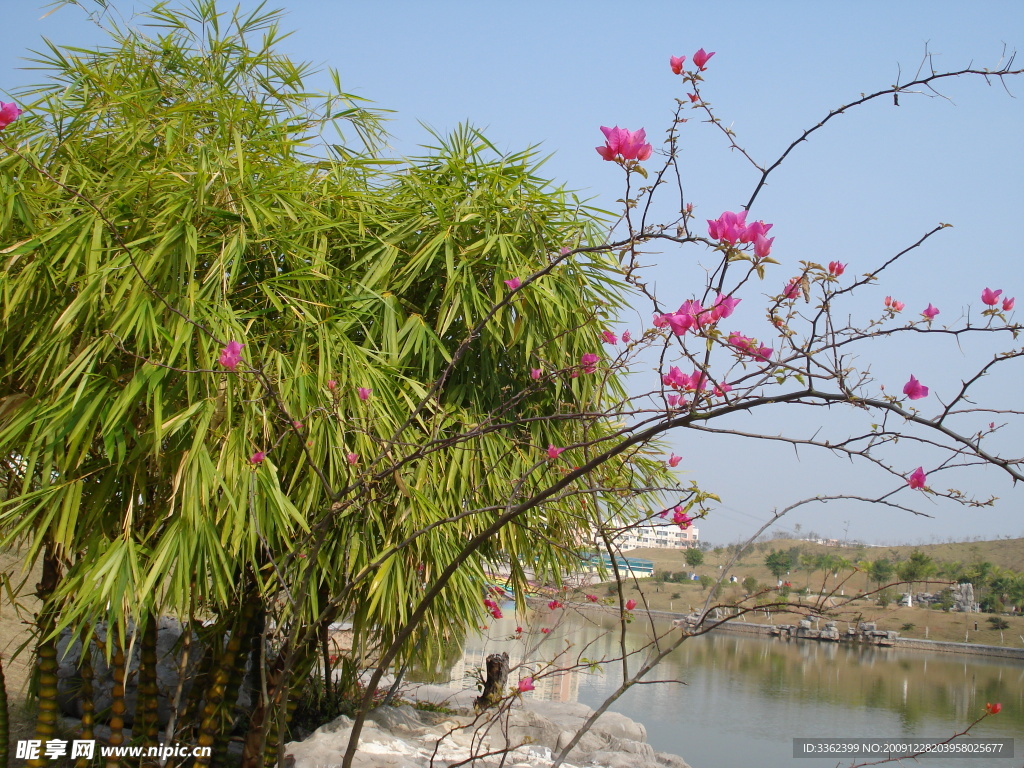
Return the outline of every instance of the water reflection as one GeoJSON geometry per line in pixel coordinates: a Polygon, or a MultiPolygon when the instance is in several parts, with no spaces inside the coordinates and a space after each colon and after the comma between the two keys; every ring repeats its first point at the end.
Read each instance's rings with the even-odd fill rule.
{"type": "MultiPolygon", "coordinates": [[[[646,724],[655,749],[681,754],[697,768],[736,764],[788,766],[792,764],[793,737],[946,737],[961,729],[982,713],[986,702],[1002,702],[1003,712],[986,720],[971,733],[980,737],[1018,737],[1024,733],[1024,662],[831,643],[795,642],[721,632],[688,640],[664,660],[651,676],[661,680],[677,679],[683,683],[631,688],[612,708],[646,724]]],[[[511,618],[492,623],[483,638],[469,638],[463,657],[442,675],[451,687],[473,687],[472,674],[490,653],[508,650],[513,666],[521,665],[523,672],[513,672],[512,680],[552,667],[571,667],[582,658],[593,660],[618,656],[619,629],[614,615],[593,613],[581,616],[565,611],[561,622],[544,610],[535,614],[519,640],[511,618]]],[[[604,663],[597,672],[575,669],[541,677],[533,694],[543,699],[599,704],[621,683],[621,666],[604,663]]],[[[652,628],[638,619],[627,629],[627,648],[636,652],[648,644],[652,628]]],[[[1021,765],[1024,741],[1018,738],[1016,759],[992,761],[993,765],[1021,765]]],[[[836,760],[801,759],[799,766],[836,765],[836,760]]],[[[934,758],[926,763],[933,768],[963,764],[934,758]]],[[[635,670],[646,656],[642,654],[629,664],[635,670]]],[[[656,625],[659,633],[671,632],[668,623],[656,625]]]]}

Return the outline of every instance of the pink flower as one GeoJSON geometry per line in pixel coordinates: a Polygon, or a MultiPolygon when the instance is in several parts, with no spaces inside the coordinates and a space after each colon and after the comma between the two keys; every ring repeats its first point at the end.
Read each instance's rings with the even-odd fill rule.
{"type": "Polygon", "coordinates": [[[518,278],[514,278],[509,280],[505,280],[504,283],[509,289],[510,291],[514,291],[518,289],[521,285],[521,280],[518,278]]]}
{"type": "Polygon", "coordinates": [[[793,278],[785,287],[783,293],[784,297],[788,299],[795,299],[801,294],[801,282],[800,278],[793,278]]]}
{"type": "Polygon", "coordinates": [[[553,600],[548,603],[549,610],[556,610],[564,606],[557,600],[553,600]]]}
{"type": "Polygon", "coordinates": [[[633,132],[618,127],[610,128],[602,126],[601,130],[606,138],[606,146],[595,148],[605,160],[612,161],[619,155],[625,160],[635,159],[641,161],[647,160],[651,156],[653,149],[652,145],[645,143],[646,134],[644,129],[633,132]]]}
{"type": "Polygon", "coordinates": [[[884,305],[889,308],[890,308],[895,312],[899,312],[903,310],[905,306],[905,303],[898,301],[894,299],[890,296],[886,296],[884,301],[884,305]]]}
{"type": "Polygon", "coordinates": [[[594,373],[596,370],[596,364],[599,359],[599,355],[592,353],[586,353],[581,356],[580,364],[581,364],[583,373],[594,373]]]}
{"type": "Polygon", "coordinates": [[[690,99],[691,103],[696,103],[701,98],[696,94],[694,94],[690,93],[692,94],[687,94],[688,98],[690,99]]]}
{"type": "Polygon", "coordinates": [[[682,457],[677,455],[671,453],[668,461],[668,465],[673,468],[677,466],[681,461],[682,457]]]}
{"type": "Polygon", "coordinates": [[[987,714],[992,715],[998,714],[1002,709],[1001,703],[986,703],[985,707],[987,714]]]}
{"type": "Polygon", "coordinates": [[[629,343],[631,340],[631,335],[630,331],[626,330],[622,335],[621,338],[624,343],[629,343]]]}
{"type": "Polygon", "coordinates": [[[1013,310],[1015,302],[1015,298],[1013,297],[1003,299],[1002,308],[1004,312],[1008,312],[1013,310]]]}
{"type": "Polygon", "coordinates": [[[684,512],[680,508],[676,507],[673,517],[673,522],[683,530],[685,530],[690,527],[692,523],[692,519],[684,512]]]}
{"type": "Polygon", "coordinates": [[[363,401],[367,400],[371,397],[372,393],[372,388],[361,387],[357,389],[359,399],[363,401]]]}
{"type": "Polygon", "coordinates": [[[521,626],[517,626],[515,632],[517,633],[515,634],[520,634],[523,632],[523,628],[521,626]]]}
{"type": "Polygon", "coordinates": [[[683,65],[686,59],[686,56],[679,57],[671,56],[670,59],[670,66],[673,73],[678,75],[682,73],[683,65]]]}
{"type": "Polygon", "coordinates": [[[679,406],[680,400],[680,395],[676,394],[672,394],[667,396],[667,403],[670,407],[674,408],[679,406]]]}
{"type": "Polygon", "coordinates": [[[715,55],[715,52],[707,53],[701,47],[693,56],[693,63],[697,66],[700,71],[704,71],[706,63],[711,57],[715,55]]]}
{"type": "Polygon", "coordinates": [[[926,479],[926,475],[922,467],[918,467],[908,478],[908,484],[911,489],[922,489],[925,485],[926,479]]]}
{"type": "Polygon", "coordinates": [[[904,387],[903,392],[912,400],[919,400],[929,395],[929,388],[923,385],[912,375],[904,387]]]}
{"type": "Polygon", "coordinates": [[[654,314],[652,322],[655,327],[660,328],[664,327],[668,324],[668,320],[666,314],[654,314]]]}
{"type": "Polygon", "coordinates": [[[847,265],[841,263],[837,261],[831,261],[828,266],[828,270],[829,274],[836,276],[841,276],[845,271],[847,265]]]}
{"type": "Polygon", "coordinates": [[[993,291],[986,287],[983,291],[981,297],[983,303],[990,306],[994,306],[999,303],[999,297],[1002,293],[1001,289],[993,291]]]}
{"type": "Polygon", "coordinates": [[[545,627],[546,628],[542,628],[541,631],[544,634],[548,634],[550,631],[550,629],[545,627]]]}
{"type": "Polygon", "coordinates": [[[737,213],[726,211],[716,220],[708,220],[709,230],[709,236],[714,239],[733,244],[743,240],[746,234],[747,228],[745,221],[747,214],[747,210],[737,213]]]}
{"type": "Polygon", "coordinates": [[[588,601],[593,602],[595,603],[599,601],[599,597],[595,595],[589,594],[585,596],[588,601]]]}
{"type": "Polygon", "coordinates": [[[930,321],[941,312],[937,308],[933,307],[930,302],[925,310],[920,313],[930,321]]]}
{"type": "Polygon", "coordinates": [[[530,373],[531,379],[535,380],[539,380],[542,375],[542,369],[531,369],[530,373]]]}
{"type": "Polygon", "coordinates": [[[714,305],[711,311],[711,319],[714,321],[730,317],[733,313],[736,307],[742,300],[738,298],[734,298],[730,296],[724,296],[720,294],[716,298],[714,305]]]}
{"type": "Polygon", "coordinates": [[[327,386],[330,391],[334,391],[335,390],[337,386],[337,382],[334,380],[328,380],[327,385],[327,386]]]}
{"type": "Polygon", "coordinates": [[[772,245],[775,238],[765,238],[763,235],[757,234],[754,239],[754,250],[756,258],[765,258],[770,254],[772,245]]]}
{"type": "Polygon", "coordinates": [[[350,465],[354,465],[358,463],[359,459],[358,453],[350,452],[346,454],[346,460],[350,465]]]}
{"type": "Polygon", "coordinates": [[[235,371],[237,366],[241,359],[241,351],[244,345],[236,341],[230,341],[221,352],[218,362],[228,370],[235,371]]]}
{"type": "Polygon", "coordinates": [[[613,344],[617,344],[618,340],[617,336],[612,332],[608,330],[602,331],[602,338],[604,343],[613,344]]]}
{"type": "Polygon", "coordinates": [[[297,430],[302,430],[304,426],[301,421],[295,420],[292,423],[293,428],[297,430]]]}
{"type": "Polygon", "coordinates": [[[625,604],[626,611],[632,611],[636,606],[636,601],[632,599],[628,599],[625,604]]]}
{"type": "Polygon", "coordinates": [[[534,682],[532,677],[528,677],[520,680],[518,684],[518,689],[520,693],[523,693],[534,690],[535,688],[534,682]]]}
{"type": "Polygon", "coordinates": [[[255,465],[259,465],[265,460],[266,456],[266,452],[262,451],[258,451],[253,454],[250,458],[250,463],[255,465]]]}
{"type": "Polygon", "coordinates": [[[552,459],[556,458],[566,449],[557,447],[553,445],[549,445],[547,452],[547,456],[552,459]]]}
{"type": "Polygon", "coordinates": [[[22,111],[14,102],[6,103],[0,102],[0,131],[18,119],[22,111]]]}

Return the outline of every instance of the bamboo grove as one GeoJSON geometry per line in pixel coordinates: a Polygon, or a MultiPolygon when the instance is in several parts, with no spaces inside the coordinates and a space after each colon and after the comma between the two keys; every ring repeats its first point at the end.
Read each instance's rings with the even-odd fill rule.
{"type": "MultiPolygon", "coordinates": [[[[155,676],[157,625],[166,616],[185,625],[180,649],[191,685],[175,693],[168,736],[213,748],[212,763],[223,763],[230,734],[243,735],[247,767],[275,762],[292,688],[323,662],[327,626],[345,618],[355,628],[348,675],[399,636],[428,585],[517,498],[528,498],[615,433],[622,387],[614,372],[580,363],[600,348],[603,323],[622,301],[616,260],[586,248],[599,239],[600,214],[538,176],[532,152],[502,154],[469,126],[442,137],[421,157],[401,161],[388,155],[381,115],[351,96],[307,92],[309,69],[276,54],[278,13],[222,14],[207,0],[197,0],[181,11],[156,6],[130,28],[111,24],[109,45],[94,51],[48,47],[34,57],[46,80],[18,96],[26,115],[0,137],[0,454],[3,464],[0,544],[43,566],[37,627],[39,738],[55,733],[57,638],[66,633],[92,651],[79,654],[84,732],[92,728],[92,666],[113,667],[112,745],[129,718],[135,742],[153,744],[158,737],[155,676]],[[124,684],[132,651],[141,656],[136,711],[125,711],[124,684]],[[235,708],[247,663],[256,665],[259,695],[244,712],[235,708]],[[229,340],[245,345],[235,371],[217,362],[229,340]],[[510,296],[505,281],[542,272],[527,292],[510,296]],[[560,463],[543,458],[551,445],[576,447],[560,463]]],[[[552,582],[578,563],[594,509],[635,509],[634,488],[657,494],[666,482],[664,464],[639,447],[603,464],[586,488],[575,483],[505,526],[465,560],[404,643],[395,664],[429,655],[480,622],[485,569],[506,565],[514,585],[525,586],[524,566],[552,582]]]]}

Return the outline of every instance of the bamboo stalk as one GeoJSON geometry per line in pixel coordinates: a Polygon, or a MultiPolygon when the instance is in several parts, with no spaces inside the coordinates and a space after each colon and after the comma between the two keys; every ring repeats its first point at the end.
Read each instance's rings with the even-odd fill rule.
{"type": "Polygon", "coordinates": [[[158,744],[159,721],[158,709],[157,664],[157,639],[158,621],[156,616],[151,613],[146,616],[146,623],[142,636],[135,721],[133,736],[144,746],[154,746],[158,744]]]}
{"type": "MultiPolygon", "coordinates": [[[[83,641],[79,664],[79,673],[81,680],[79,699],[82,711],[80,737],[83,740],[91,740],[95,738],[94,732],[95,716],[94,689],[93,683],[94,675],[92,664],[92,643],[91,639],[87,642],[83,641]]],[[[90,762],[86,757],[78,757],[75,763],[75,768],[86,768],[90,762]]]]}

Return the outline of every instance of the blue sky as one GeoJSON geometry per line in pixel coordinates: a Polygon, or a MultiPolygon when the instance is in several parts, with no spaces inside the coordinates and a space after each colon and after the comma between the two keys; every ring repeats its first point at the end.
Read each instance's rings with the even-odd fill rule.
{"type": "MultiPolygon", "coordinates": [[[[394,111],[389,126],[396,152],[409,153],[431,139],[421,123],[443,133],[468,119],[502,149],[517,150],[539,143],[546,174],[609,209],[623,192],[621,170],[597,157],[601,124],[645,129],[657,148],[682,87],[667,65],[669,56],[714,50],[702,92],[756,160],[769,161],[834,107],[914,75],[927,45],[937,69],[998,68],[1002,54],[1024,47],[1024,3],[733,2],[646,2],[627,7],[611,2],[328,2],[324,0],[283,0],[285,27],[296,31],[281,47],[295,58],[339,69],[344,89],[394,111]]],[[[975,77],[943,84],[944,98],[903,95],[898,108],[885,98],[838,118],[795,151],[761,194],[751,216],[775,223],[773,255],[783,262],[736,316],[756,336],[758,294],[776,293],[802,260],[849,262],[850,274],[868,271],[942,221],[954,224],[842,309],[861,321],[877,314],[887,293],[907,303],[907,320],[931,301],[943,311],[938,321],[954,321],[972,304],[976,314],[982,287],[1000,288],[1024,301],[1021,220],[1024,198],[1024,76],[1003,86],[975,77]]],[[[672,438],[688,475],[723,497],[722,511],[700,525],[704,539],[733,541],[776,508],[820,492],[877,492],[895,484],[871,469],[780,448],[693,435],[672,438]]],[[[970,536],[1024,535],[1024,494],[991,469],[954,479],[967,490],[1002,497],[993,508],[964,509],[901,494],[934,520],[859,504],[814,505],[792,514],[782,525],[877,542],[925,542],[970,536]]],[[[737,208],[750,196],[757,174],[713,129],[695,119],[684,126],[682,163],[687,191],[700,221],[737,208]]],[[[866,349],[859,363],[893,391],[913,373],[935,393],[923,412],[953,392],[965,371],[994,351],[988,345],[918,339],[866,349]]],[[[0,52],[0,92],[39,80],[19,59],[44,36],[60,44],[87,45],[102,39],[80,10],[68,6],[48,16],[43,3],[26,0],[3,9],[7,43],[0,52]]],[[[667,305],[676,305],[700,288],[702,253],[693,250],[652,254],[651,278],[667,305]]],[[[820,426],[837,431],[850,423],[843,413],[787,413],[784,423],[752,417],[735,425],[810,434],[820,426]]],[[[1021,407],[1019,361],[1000,382],[986,382],[986,393],[1003,407],[1021,407]]],[[[1015,456],[1024,453],[1019,420],[995,438],[1015,456]]],[[[647,310],[624,315],[621,326],[638,330],[651,319],[647,310]]],[[[935,457],[901,456],[909,471],[935,457]]],[[[327,89],[323,75],[309,85],[327,89]]]]}

